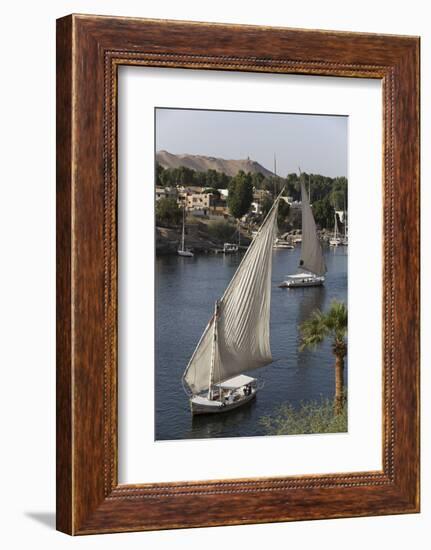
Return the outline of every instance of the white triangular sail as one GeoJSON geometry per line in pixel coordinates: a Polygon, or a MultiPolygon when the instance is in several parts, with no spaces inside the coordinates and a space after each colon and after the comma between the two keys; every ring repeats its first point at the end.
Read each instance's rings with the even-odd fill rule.
{"type": "Polygon", "coordinates": [[[278,197],[268,214],[258,233],[249,247],[223,296],[218,303],[216,340],[214,337],[214,316],[209,322],[182,378],[190,392],[196,394],[208,389],[211,383],[210,378],[216,384],[241,373],[264,366],[272,362],[269,333],[272,262],[272,248],[277,232],[278,197]]]}
{"type": "Polygon", "coordinates": [[[334,239],[337,239],[338,237],[338,230],[337,215],[338,214],[334,213],[334,239]]]}
{"type": "Polygon", "coordinates": [[[302,237],[301,254],[299,267],[319,276],[326,274],[326,267],[323,256],[321,245],[317,234],[317,230],[309,200],[304,183],[301,182],[302,219],[302,237]]]}

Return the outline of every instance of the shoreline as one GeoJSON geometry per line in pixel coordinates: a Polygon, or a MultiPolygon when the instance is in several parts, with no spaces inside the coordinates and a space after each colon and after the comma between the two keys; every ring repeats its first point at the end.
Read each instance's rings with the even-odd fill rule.
{"type": "MultiPolygon", "coordinates": [[[[225,242],[236,242],[233,240],[230,241],[217,239],[209,235],[207,224],[202,223],[199,223],[188,226],[186,234],[186,248],[192,250],[194,254],[201,255],[222,253],[225,242]]],[[[176,255],[181,242],[181,227],[166,227],[156,226],[156,256],[176,255]]],[[[246,249],[251,242],[251,238],[241,231],[241,245],[246,249]]]]}

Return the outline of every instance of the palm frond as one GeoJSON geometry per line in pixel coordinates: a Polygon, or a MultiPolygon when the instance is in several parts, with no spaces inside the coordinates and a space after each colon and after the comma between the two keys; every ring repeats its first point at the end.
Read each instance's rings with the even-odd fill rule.
{"type": "Polygon", "coordinates": [[[335,300],[331,303],[330,308],[325,316],[325,323],[328,329],[333,335],[335,339],[339,341],[343,339],[347,332],[348,319],[347,308],[343,302],[339,302],[335,300]]]}
{"type": "Polygon", "coordinates": [[[300,329],[302,337],[301,341],[300,350],[302,351],[307,348],[315,348],[324,341],[328,334],[328,329],[325,323],[325,315],[319,310],[315,310],[309,319],[300,325],[300,329]]]}
{"type": "Polygon", "coordinates": [[[300,325],[301,339],[300,352],[307,348],[315,348],[325,340],[331,334],[335,341],[344,343],[344,339],[347,333],[347,308],[345,304],[334,300],[326,314],[317,309],[312,313],[309,319],[300,325]]]}

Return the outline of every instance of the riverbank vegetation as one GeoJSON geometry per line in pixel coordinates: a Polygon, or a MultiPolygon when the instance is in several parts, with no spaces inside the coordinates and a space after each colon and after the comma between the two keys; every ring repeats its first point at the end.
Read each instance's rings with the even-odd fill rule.
{"type": "Polygon", "coordinates": [[[282,435],[305,434],[328,433],[338,433],[347,431],[347,401],[343,400],[343,405],[338,414],[334,414],[333,400],[329,399],[322,399],[302,403],[297,409],[289,404],[283,405],[277,410],[275,415],[260,418],[260,423],[263,427],[268,435],[282,435]]]}
{"type": "Polygon", "coordinates": [[[155,210],[156,220],[156,224],[165,224],[173,226],[176,226],[180,224],[182,217],[182,211],[178,204],[176,200],[172,198],[162,198],[156,202],[155,210]]]}
{"type": "Polygon", "coordinates": [[[236,176],[232,178],[229,184],[229,192],[227,200],[227,205],[232,216],[238,220],[249,212],[253,198],[253,187],[251,174],[246,174],[241,170],[236,176]]]}
{"type": "MultiPolygon", "coordinates": [[[[311,203],[318,203],[326,198],[335,210],[343,210],[347,208],[347,177],[337,177],[333,178],[319,174],[315,174],[303,172],[301,176],[295,173],[290,173],[286,177],[274,176],[265,176],[259,172],[247,174],[254,189],[269,191],[273,196],[285,186],[286,196],[290,196],[294,201],[301,201],[301,195],[300,183],[302,178],[310,194],[311,203]]],[[[156,162],[156,185],[162,187],[191,186],[218,189],[228,189],[231,182],[236,176],[230,176],[212,169],[205,172],[199,172],[183,166],[176,168],[165,168],[156,162]]]]}
{"type": "Polygon", "coordinates": [[[211,238],[222,243],[232,241],[235,236],[235,233],[237,233],[237,227],[233,224],[227,221],[221,220],[219,221],[212,221],[207,225],[208,234],[211,238]]]}
{"type": "MultiPolygon", "coordinates": [[[[156,163],[156,184],[161,187],[173,187],[178,189],[182,186],[194,186],[193,193],[212,193],[211,204],[197,213],[186,210],[186,238],[188,238],[191,226],[200,224],[199,236],[195,231],[194,244],[197,250],[208,252],[223,246],[223,242],[231,241],[235,232],[241,232],[241,243],[252,237],[252,232],[259,228],[272,205],[275,197],[284,186],[284,200],[280,201],[278,212],[278,231],[280,236],[301,230],[301,178],[310,194],[313,212],[317,227],[325,233],[333,231],[335,211],[347,208],[347,178],[331,178],[319,175],[303,173],[299,176],[291,173],[285,178],[268,174],[245,172],[241,170],[233,177],[214,170],[199,172],[183,166],[176,168],[166,168],[156,163]],[[229,192],[222,195],[222,190],[227,188],[229,192]],[[221,222],[215,221],[218,216],[221,222]]],[[[176,194],[171,190],[156,201],[156,227],[176,230],[178,242],[181,237],[181,231],[183,215],[181,203],[176,194]]],[[[157,253],[165,253],[169,250],[176,251],[176,246],[164,241],[164,233],[159,234],[157,253]]],[[[339,223],[338,228],[344,232],[339,223]]],[[[190,240],[187,246],[192,247],[190,240]]]]}
{"type": "Polygon", "coordinates": [[[309,348],[314,349],[321,344],[328,338],[331,340],[333,353],[335,357],[334,367],[335,371],[335,378],[334,399],[329,398],[303,403],[297,409],[290,404],[286,404],[280,407],[273,416],[263,417],[260,421],[268,433],[273,435],[288,434],[333,433],[347,431],[347,395],[344,385],[344,360],[347,354],[347,333],[348,317],[346,305],[342,302],[334,300],[326,313],[316,309],[309,318],[299,326],[301,337],[300,351],[309,348]]]}

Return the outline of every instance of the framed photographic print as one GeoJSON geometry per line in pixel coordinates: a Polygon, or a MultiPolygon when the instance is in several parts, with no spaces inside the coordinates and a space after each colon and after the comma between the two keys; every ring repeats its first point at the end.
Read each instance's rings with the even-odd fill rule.
{"type": "Polygon", "coordinates": [[[419,38],[413,37],[91,16],[71,15],[57,21],[57,528],[69,534],[82,534],[419,512],[419,38]]]}

